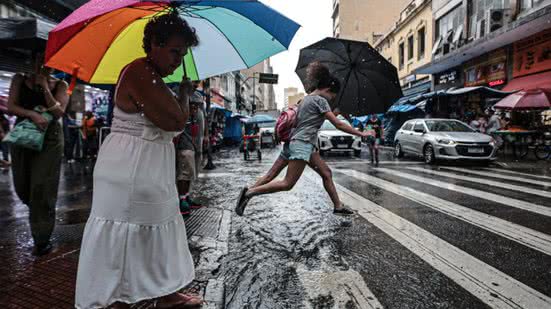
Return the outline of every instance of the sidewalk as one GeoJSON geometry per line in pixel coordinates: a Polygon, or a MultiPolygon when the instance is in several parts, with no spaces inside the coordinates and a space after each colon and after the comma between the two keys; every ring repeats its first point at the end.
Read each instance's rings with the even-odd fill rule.
{"type": "MultiPolygon", "coordinates": [[[[26,309],[31,308],[74,308],[74,294],[81,239],[91,203],[91,173],[82,166],[73,166],[63,165],[56,224],[52,239],[55,248],[53,252],[43,257],[35,257],[31,254],[33,245],[28,224],[28,213],[25,206],[18,201],[12,187],[10,172],[0,173],[0,274],[0,308],[26,309]]],[[[223,292],[215,279],[219,265],[218,261],[228,250],[227,246],[231,217],[231,211],[223,209],[224,203],[216,198],[208,199],[198,196],[199,200],[210,206],[192,212],[191,216],[186,221],[187,236],[196,267],[196,280],[187,288],[203,295],[208,303],[207,308],[220,308],[223,292]]],[[[209,191],[202,188],[214,185],[216,178],[203,177],[197,183],[197,192],[209,191]]],[[[146,301],[133,306],[133,308],[152,308],[151,302],[146,301]]]]}

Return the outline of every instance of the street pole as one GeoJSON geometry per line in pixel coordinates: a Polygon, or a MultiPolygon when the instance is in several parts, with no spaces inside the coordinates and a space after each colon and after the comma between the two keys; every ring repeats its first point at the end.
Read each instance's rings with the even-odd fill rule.
{"type": "Polygon", "coordinates": [[[257,72],[253,72],[253,98],[252,111],[252,115],[254,116],[256,112],[256,75],[255,77],[256,73],[257,72]]]}
{"type": "Polygon", "coordinates": [[[212,123],[212,120],[213,116],[211,112],[211,106],[210,79],[206,79],[204,82],[203,87],[206,95],[207,111],[207,128],[208,132],[207,137],[208,135],[207,148],[207,163],[204,168],[206,170],[212,170],[216,168],[216,167],[213,162],[212,153],[211,141],[210,136],[211,132],[210,131],[212,123]]]}

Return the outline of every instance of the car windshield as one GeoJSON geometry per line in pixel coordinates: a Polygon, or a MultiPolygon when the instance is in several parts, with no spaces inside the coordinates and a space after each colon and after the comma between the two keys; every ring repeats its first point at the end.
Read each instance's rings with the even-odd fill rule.
{"type": "MultiPolygon", "coordinates": [[[[320,130],[338,130],[330,121],[326,120],[325,120],[320,130]]],[[[339,120],[349,125],[351,124],[345,119],[339,118],[339,120]]]]}
{"type": "Polygon", "coordinates": [[[261,128],[275,128],[276,122],[268,122],[264,123],[258,123],[258,127],[261,128]]]}
{"type": "Polygon", "coordinates": [[[426,120],[425,122],[429,131],[434,132],[474,132],[474,130],[465,124],[461,122],[452,120],[426,120]]]}

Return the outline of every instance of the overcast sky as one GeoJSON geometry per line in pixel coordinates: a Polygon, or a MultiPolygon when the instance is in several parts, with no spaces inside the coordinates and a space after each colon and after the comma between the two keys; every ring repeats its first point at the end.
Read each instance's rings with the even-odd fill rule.
{"type": "Polygon", "coordinates": [[[283,52],[271,58],[271,62],[274,69],[274,73],[279,74],[279,84],[275,86],[276,101],[278,104],[278,108],[282,108],[284,102],[283,93],[283,89],[287,87],[296,87],[302,90],[302,85],[299,79],[294,72],[298,59],[300,49],[318,41],[324,38],[332,35],[332,22],[331,18],[332,8],[332,0],[262,0],[260,1],[270,6],[289,18],[291,18],[302,26],[297,33],[290,46],[289,51],[283,52]]]}

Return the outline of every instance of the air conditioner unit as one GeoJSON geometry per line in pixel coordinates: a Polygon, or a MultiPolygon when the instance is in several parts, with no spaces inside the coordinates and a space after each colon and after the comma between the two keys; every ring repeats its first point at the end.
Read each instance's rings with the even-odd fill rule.
{"type": "Polygon", "coordinates": [[[487,19],[487,26],[486,33],[490,33],[499,29],[503,27],[512,21],[512,9],[491,9],[487,11],[486,21],[487,19]]]}
{"type": "Polygon", "coordinates": [[[479,39],[485,36],[486,32],[486,20],[484,19],[477,21],[476,28],[476,32],[475,39],[479,39]]]}

